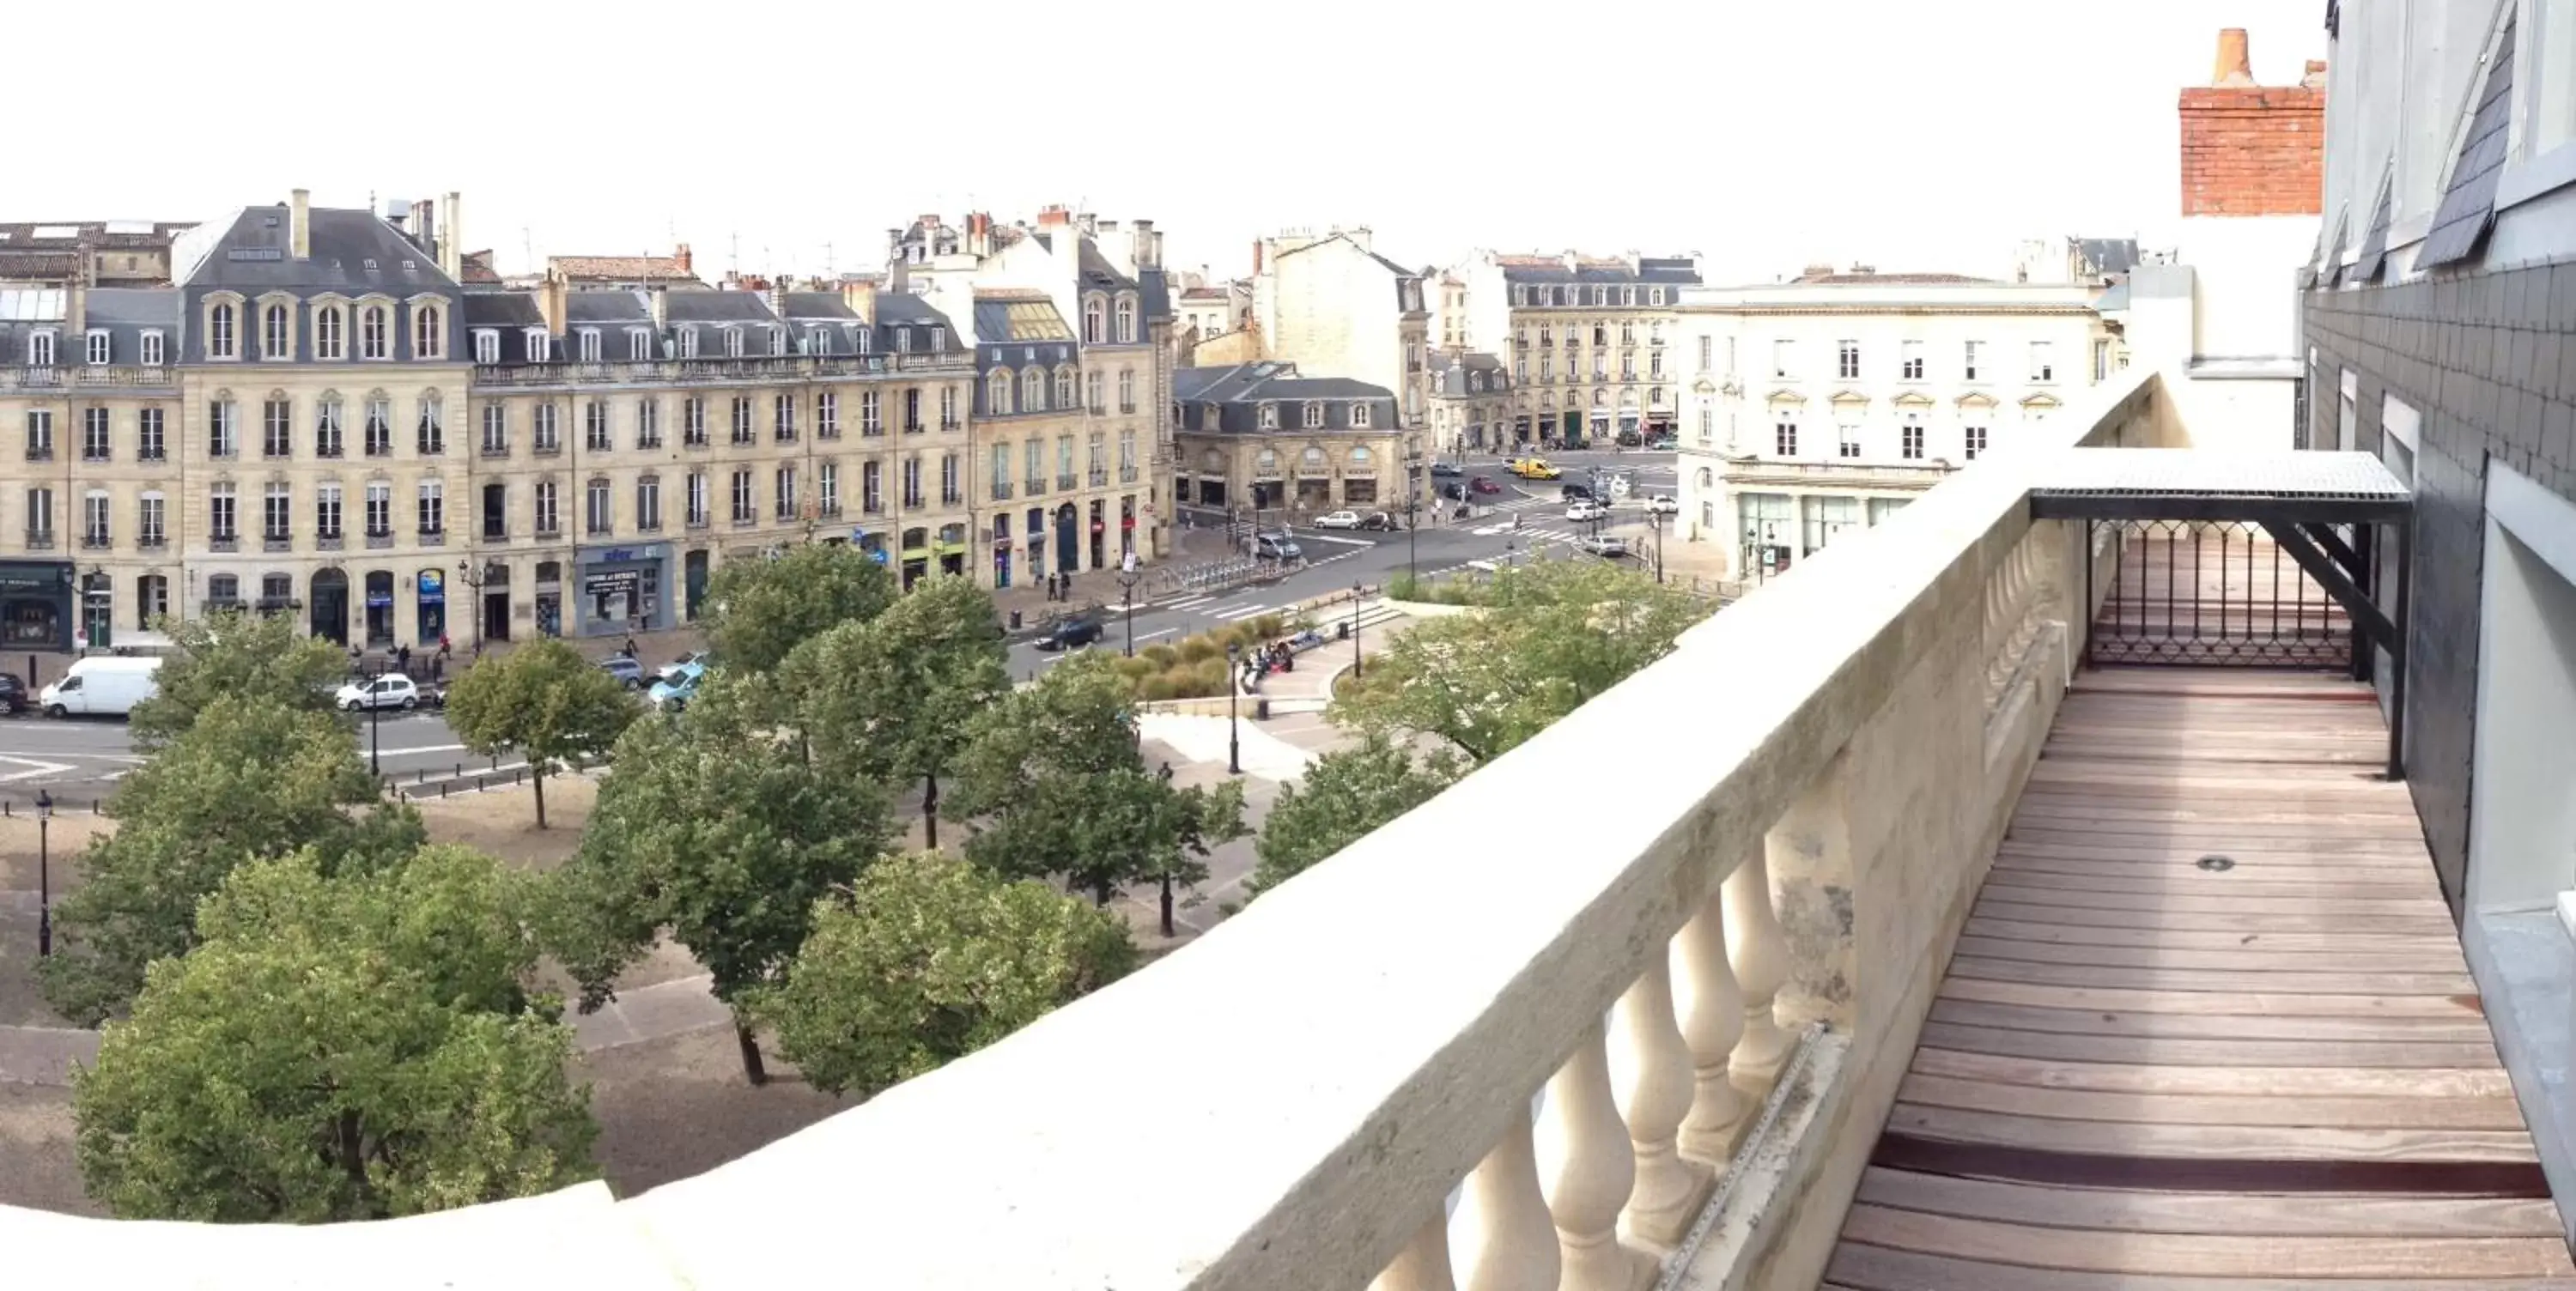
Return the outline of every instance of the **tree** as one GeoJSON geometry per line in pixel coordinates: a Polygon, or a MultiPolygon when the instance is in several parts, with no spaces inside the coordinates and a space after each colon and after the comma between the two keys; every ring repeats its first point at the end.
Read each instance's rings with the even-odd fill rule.
{"type": "Polygon", "coordinates": [[[803,695],[804,726],[824,761],[889,785],[919,781],[928,847],[937,850],[940,780],[963,749],[971,719],[1010,691],[1005,650],[990,595],[967,578],[937,577],[920,584],[874,619],[840,624],[795,650],[782,670],[784,692],[803,695]]]}
{"type": "Polygon", "coordinates": [[[426,835],[410,807],[387,802],[358,755],[341,719],[328,713],[290,710],[262,698],[219,696],[207,703],[184,730],[122,782],[107,806],[119,829],[92,842],[79,859],[85,881],[54,908],[59,944],[40,969],[47,999],[64,1017],[93,1026],[129,1004],[144,985],[147,964],[186,952],[198,941],[198,904],[245,862],[310,849],[326,872],[375,869],[415,850],[426,835]]]}
{"type": "Polygon", "coordinates": [[[875,784],[834,774],[744,715],[721,677],[677,723],[640,722],[623,737],[576,855],[556,876],[546,942],[582,987],[585,1011],[612,997],[612,980],[667,928],[712,974],[714,995],[736,1008],[737,1040],[748,1081],[761,1085],[766,1075],[741,1004],[744,992],[775,977],[804,941],[816,900],[855,879],[888,842],[892,826],[884,794],[875,784]]]}
{"type": "Polygon", "coordinates": [[[344,673],[345,660],[330,643],[308,635],[292,617],[219,610],[202,620],[162,621],[175,648],[156,672],[156,695],[136,705],[129,721],[133,739],[140,748],[157,748],[182,733],[218,696],[262,700],[288,710],[330,712],[334,690],[344,673]]]}
{"type": "Polygon", "coordinates": [[[534,785],[537,827],[546,828],[544,782],[558,761],[605,754],[640,712],[637,705],[618,680],[557,639],[542,639],[473,664],[449,689],[446,711],[447,724],[471,750],[488,756],[513,748],[525,756],[534,785]]]}
{"type": "Polygon", "coordinates": [[[1053,668],[1035,685],[1014,691],[975,718],[961,756],[954,807],[978,822],[965,847],[970,859],[1013,877],[1059,876],[1104,906],[1120,886],[1132,882],[1186,883],[1205,875],[1192,859],[1243,832],[1241,786],[1177,789],[1145,769],[1132,719],[1128,685],[1105,654],[1077,656],[1053,668]]]}
{"type": "Polygon", "coordinates": [[[1457,757],[1445,751],[1420,759],[1381,732],[1369,732],[1358,746],[1329,752],[1316,759],[1299,782],[1283,785],[1265,821],[1256,844],[1258,863],[1246,887],[1253,899],[1331,856],[1441,792],[1460,775],[1457,757]]]}
{"type": "Polygon", "coordinates": [[[1397,737],[1416,731],[1441,737],[1477,765],[1497,757],[1668,652],[1679,635],[1709,612],[1705,604],[1639,573],[1601,562],[1546,561],[1505,572],[1489,588],[1485,606],[1477,612],[1428,620],[1398,636],[1357,685],[1333,704],[1336,720],[1397,737]]]}
{"type": "Polygon", "coordinates": [[[1053,1009],[1126,974],[1137,960],[1127,929],[1116,917],[1034,883],[1013,881],[936,853],[887,857],[871,867],[847,898],[823,901],[812,917],[813,929],[780,983],[759,993],[755,1007],[806,1079],[821,1089],[871,1094],[998,1040],[1053,1009]]]}
{"type": "Polygon", "coordinates": [[[95,1065],[75,1074],[76,1149],[88,1192],[121,1217],[222,1222],[373,1220],[543,1193],[592,1176],[587,1089],[566,1081],[573,1040],[552,997],[528,998],[520,985],[535,968],[536,944],[520,921],[526,879],[465,848],[431,847],[378,872],[330,877],[311,852],[261,861],[236,871],[201,913],[205,942],[185,957],[155,964],[131,1018],[107,1028],[95,1065]]]}
{"type": "Polygon", "coordinates": [[[767,672],[777,668],[798,645],[842,623],[871,620],[895,602],[899,592],[891,576],[867,554],[848,544],[807,544],[795,545],[773,559],[728,561],[717,569],[708,587],[706,625],[713,651],[724,666],[751,672],[767,672]]]}

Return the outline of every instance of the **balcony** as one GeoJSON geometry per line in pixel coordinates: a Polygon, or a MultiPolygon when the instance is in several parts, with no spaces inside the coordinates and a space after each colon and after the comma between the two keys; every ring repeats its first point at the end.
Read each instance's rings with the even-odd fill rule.
{"type": "Polygon", "coordinates": [[[579,388],[603,385],[716,385],[765,383],[812,378],[880,376],[895,370],[967,371],[973,368],[973,355],[774,356],[617,363],[564,362],[523,365],[477,365],[471,381],[476,389],[526,389],[579,388]]]}
{"type": "MultiPolygon", "coordinates": [[[[2208,457],[2137,451],[2189,443],[2159,376],[2140,369],[2084,394],[2033,443],[1994,453],[1875,527],[1852,532],[1686,635],[1672,655],[1157,964],[986,1049],[723,1166],[620,1202],[599,1183],[455,1215],[368,1226],[379,1256],[464,1284],[523,1242],[618,1286],[788,1286],[836,1252],[863,1251],[869,1287],[1361,1288],[1690,1286],[2034,1289],[2376,1279],[2351,1285],[2559,1285],[2576,1270],[2436,884],[2406,785],[2384,778],[2393,737],[2348,662],[2407,647],[2354,592],[2353,552],[2325,526],[2406,525],[2412,502],[2363,454],[2208,457]],[[2254,509],[2282,561],[2252,586],[2187,539],[2254,509]],[[2255,635],[2313,645],[2334,673],[2198,667],[2255,635]],[[1350,911],[1455,907],[1469,892],[1473,914],[1352,938],[1350,911]],[[1525,810],[1562,793],[1570,769],[1607,764],[1576,813],[1525,810]],[[1638,731],[1687,732],[1693,758],[1637,758],[1638,731]],[[1144,1085],[1152,1115],[1111,1116],[1144,1085]]],[[[120,1226],[78,1243],[49,1218],[87,1258],[249,1271],[341,1250],[349,1230],[120,1226]]]]}
{"type": "Polygon", "coordinates": [[[24,531],[24,547],[29,550],[51,550],[55,544],[55,532],[48,528],[31,528],[24,531]]]}
{"type": "Polygon", "coordinates": [[[1006,501],[1014,498],[1014,487],[1009,481],[995,481],[990,484],[990,496],[993,501],[1006,501]]]}
{"type": "Polygon", "coordinates": [[[42,389],[49,390],[70,388],[105,391],[120,389],[164,390],[176,385],[175,371],[162,367],[104,366],[77,367],[0,367],[0,390],[42,389]]]}

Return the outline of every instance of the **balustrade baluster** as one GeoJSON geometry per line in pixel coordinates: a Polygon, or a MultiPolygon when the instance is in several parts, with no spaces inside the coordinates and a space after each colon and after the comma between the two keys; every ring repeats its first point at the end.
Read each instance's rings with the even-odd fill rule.
{"type": "Polygon", "coordinates": [[[1459,1291],[1557,1291],[1561,1264],[1557,1235],[1540,1185],[1533,1141],[1533,1120],[1525,1103],[1517,1109],[1502,1138],[1466,1179],[1459,1206],[1461,1239],[1453,1250],[1459,1291]]]}
{"type": "Polygon", "coordinates": [[[1792,1046],[1794,1038],[1777,1024],[1773,1004],[1790,971],[1785,936],[1774,908],[1767,859],[1758,848],[1725,880],[1722,890],[1728,956],[1744,998],[1744,1034],[1734,1053],[1732,1069],[1767,1086],[1777,1075],[1792,1046]]]}
{"type": "MultiPolygon", "coordinates": [[[[1709,1171],[1682,1158],[1676,1136],[1694,1102],[1692,1055],[1676,1018],[1670,955],[1654,955],[1647,970],[1613,1008],[1614,1025],[1623,1045],[1627,1076],[1618,1092],[1635,1162],[1635,1185],[1621,1220],[1622,1230],[1661,1247],[1671,1248],[1688,1230],[1710,1179],[1709,1171]]],[[[1740,1010],[1729,1024],[1740,1026],[1740,1010]]]]}
{"type": "Polygon", "coordinates": [[[1369,1291],[1455,1291],[1448,1246],[1448,1226],[1446,1212],[1436,1203],[1432,1215],[1415,1232],[1395,1258],[1370,1284],[1369,1291]]]}
{"type": "Polygon", "coordinates": [[[1729,954],[1723,892],[1711,892],[1699,912],[1674,939],[1674,955],[1678,959],[1677,1004],[1681,1030],[1690,1051],[1694,1085],[1691,1105],[1679,1131],[1681,1150],[1698,1161],[1721,1165],[1730,1159],[1747,1122],[1747,1102],[1730,1080],[1730,1065],[1745,1031],[1747,1014],[1729,954]]]}
{"type": "Polygon", "coordinates": [[[1553,1217],[1563,1259],[1562,1291],[1636,1291],[1652,1273],[1652,1260],[1622,1244],[1616,1223],[1635,1186],[1635,1165],[1628,1132],[1616,1108],[1609,1075],[1604,1024],[1597,1021],[1581,1034],[1571,1055],[1550,1080],[1544,1122],[1536,1146],[1542,1189],[1553,1217]]]}

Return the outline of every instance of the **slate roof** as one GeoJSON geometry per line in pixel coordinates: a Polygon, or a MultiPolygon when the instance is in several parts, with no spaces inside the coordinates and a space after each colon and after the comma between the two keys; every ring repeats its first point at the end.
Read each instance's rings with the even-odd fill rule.
{"type": "Polygon", "coordinates": [[[1493,354],[1473,351],[1434,351],[1426,357],[1431,380],[1429,393],[1434,397],[1472,397],[1504,393],[1510,388],[1503,361],[1493,354]],[[1470,390],[1467,379],[1470,373],[1480,373],[1485,378],[1481,389],[1470,390]]]}
{"type": "Polygon", "coordinates": [[[1111,290],[1137,287],[1136,281],[1123,273],[1100,252],[1092,239],[1086,237],[1078,239],[1079,247],[1077,271],[1083,286],[1111,290]]]}
{"type": "Polygon", "coordinates": [[[672,323],[767,323],[779,321],[770,308],[764,293],[736,290],[675,291],[665,297],[667,319],[672,323]]]}
{"type": "Polygon", "coordinates": [[[1226,289],[1207,287],[1190,287],[1181,292],[1181,299],[1188,301],[1210,300],[1225,301],[1229,299],[1230,294],[1226,289]]]}
{"type": "MultiPolygon", "coordinates": [[[[753,327],[755,334],[746,338],[744,360],[801,356],[847,357],[867,354],[958,353],[969,344],[940,312],[908,293],[880,293],[875,299],[877,321],[871,330],[836,293],[790,293],[785,322],[772,315],[761,293],[681,289],[664,295],[667,324],[655,331],[655,353],[675,358],[682,327],[737,325],[753,327]],[[788,339],[788,356],[774,353],[771,327],[783,327],[788,339]],[[946,329],[934,348],[931,328],[946,329]]],[[[652,329],[650,303],[644,292],[631,290],[568,291],[564,299],[567,329],[607,327],[622,335],[638,328],[652,329]]],[[[545,326],[540,293],[527,291],[469,292],[462,297],[464,326],[514,331],[545,326]]],[[[723,359],[721,338],[699,334],[699,360],[723,359]]],[[[532,361],[517,343],[504,340],[504,362],[532,361]]],[[[626,342],[620,340],[604,349],[615,359],[624,359],[626,342]]],[[[570,353],[570,346],[556,346],[552,352],[570,353]]]]}
{"type": "MultiPolygon", "coordinates": [[[[182,311],[180,292],[167,288],[91,288],[84,297],[84,328],[105,332],[109,339],[108,365],[133,367],[141,364],[141,336],[146,331],[159,330],[164,336],[163,362],[174,362],[178,354],[178,326],[182,311]]],[[[56,335],[55,364],[59,367],[83,366],[88,362],[87,336],[68,329],[66,291],[10,289],[0,294],[0,354],[0,365],[22,365],[29,357],[28,336],[37,330],[52,330],[56,335]]]]}
{"type": "Polygon", "coordinates": [[[1157,268],[1140,270],[1140,292],[1143,315],[1146,320],[1172,318],[1171,300],[1167,276],[1164,270],[1157,268]]]}
{"type": "Polygon", "coordinates": [[[472,292],[463,297],[462,310],[467,327],[498,327],[519,329],[544,326],[542,310],[534,297],[525,293],[505,292],[472,292]]]}
{"type": "Polygon", "coordinates": [[[1994,284],[1996,280],[1952,273],[1873,272],[1869,273],[1834,273],[1801,275],[1791,281],[1803,285],[1963,285],[1994,284]]]}
{"type": "Polygon", "coordinates": [[[1181,408],[1181,429],[1201,432],[1295,434],[1312,432],[1295,406],[1311,401],[1324,402],[1325,430],[1391,431],[1396,427],[1394,394],[1385,388],[1349,378],[1299,376],[1293,363],[1268,361],[1228,366],[1178,368],[1173,373],[1174,398],[1181,408]],[[1267,402],[1282,405],[1279,427],[1264,431],[1259,425],[1259,407],[1267,402]],[[1362,428],[1351,425],[1350,407],[1358,402],[1371,405],[1371,422],[1362,428]]]}
{"type": "Polygon", "coordinates": [[[2101,275],[2125,274],[2136,266],[2140,258],[2139,244],[2135,238],[2119,239],[2079,238],[2072,239],[2080,255],[2101,275]]]}
{"type": "Polygon", "coordinates": [[[2427,269],[2465,260],[2479,249],[2493,220],[2495,194],[2508,143],[2508,127],[2514,83],[2515,16],[2508,13],[2493,62],[2488,67],[2477,105],[2453,166],[2451,181],[2436,211],[2415,265],[2427,269]]]}
{"type": "Polygon", "coordinates": [[[788,317],[798,320],[829,320],[855,322],[859,317],[857,312],[838,292],[789,292],[786,298],[788,317]]]}
{"type": "Polygon", "coordinates": [[[1524,255],[1496,255],[1495,260],[1508,282],[1549,283],[1581,282],[1610,284],[1649,283],[1695,285],[1702,281],[1692,261],[1686,257],[1642,257],[1633,271],[1625,258],[1576,257],[1576,268],[1569,270],[1562,256],[1524,255]]]}
{"type": "Polygon", "coordinates": [[[278,287],[303,291],[335,290],[354,295],[378,290],[401,298],[424,291],[451,290],[457,285],[440,270],[434,255],[367,210],[315,207],[308,214],[308,257],[299,261],[291,256],[291,212],[285,204],[241,208],[230,216],[190,230],[174,244],[172,269],[175,281],[189,288],[230,288],[247,294],[278,287]]]}
{"type": "Polygon", "coordinates": [[[651,324],[651,314],[648,304],[630,291],[610,291],[567,292],[564,301],[566,322],[577,325],[651,324]]]}

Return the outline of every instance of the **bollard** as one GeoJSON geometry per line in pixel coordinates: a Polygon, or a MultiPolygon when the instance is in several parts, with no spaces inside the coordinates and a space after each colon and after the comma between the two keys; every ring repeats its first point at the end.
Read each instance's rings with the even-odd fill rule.
{"type": "Polygon", "coordinates": [[[97,815],[102,814],[99,800],[93,798],[92,805],[93,815],[97,815]]]}
{"type": "Polygon", "coordinates": [[[416,784],[423,784],[426,780],[426,767],[417,770],[416,775],[416,784]]]}
{"type": "Polygon", "coordinates": [[[484,776],[477,775],[477,789],[479,793],[488,789],[488,782],[484,776]]]}
{"type": "Polygon", "coordinates": [[[440,797],[444,799],[450,796],[450,789],[453,781],[442,781],[440,797]]]}
{"type": "Polygon", "coordinates": [[[455,774],[456,778],[461,779],[463,772],[463,768],[461,763],[456,765],[455,774]]]}
{"type": "Polygon", "coordinates": [[[524,766],[514,770],[512,783],[515,787],[524,783],[524,777],[526,768],[524,766]]]}

